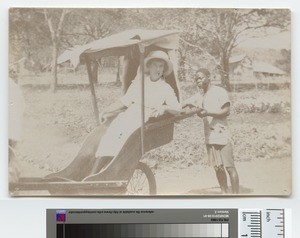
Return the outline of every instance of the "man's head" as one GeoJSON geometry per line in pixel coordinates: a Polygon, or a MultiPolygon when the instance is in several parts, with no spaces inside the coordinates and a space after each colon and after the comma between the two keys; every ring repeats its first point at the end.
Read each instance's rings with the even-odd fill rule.
{"type": "Polygon", "coordinates": [[[210,73],[207,69],[203,68],[201,68],[197,70],[195,76],[195,81],[198,87],[199,88],[204,90],[204,92],[206,92],[210,84],[210,73]]]}

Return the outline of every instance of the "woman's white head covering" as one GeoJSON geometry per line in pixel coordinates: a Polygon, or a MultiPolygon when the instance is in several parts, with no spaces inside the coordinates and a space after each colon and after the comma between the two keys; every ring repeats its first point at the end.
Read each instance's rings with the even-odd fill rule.
{"type": "Polygon", "coordinates": [[[148,64],[150,60],[155,59],[159,59],[164,61],[165,63],[164,76],[168,76],[173,70],[173,66],[172,63],[169,58],[167,54],[168,53],[166,53],[162,51],[151,51],[147,56],[144,61],[145,65],[145,72],[149,72],[148,64]]]}

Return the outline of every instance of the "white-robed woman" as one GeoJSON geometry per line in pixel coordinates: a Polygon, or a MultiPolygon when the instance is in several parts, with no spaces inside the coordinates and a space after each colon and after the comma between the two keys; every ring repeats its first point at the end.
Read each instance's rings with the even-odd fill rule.
{"type": "MultiPolygon", "coordinates": [[[[94,173],[99,172],[99,169],[119,153],[126,141],[133,132],[141,126],[141,73],[138,73],[135,79],[133,80],[126,93],[122,98],[103,111],[101,116],[101,120],[105,120],[109,114],[122,109],[126,109],[125,111],[120,113],[111,123],[105,134],[103,135],[95,155],[96,156],[98,165],[95,164],[94,173]]],[[[157,117],[167,112],[174,114],[178,114],[181,110],[181,106],[172,87],[166,82],[164,77],[172,73],[173,69],[172,63],[166,53],[162,51],[151,51],[145,59],[144,92],[144,106],[145,122],[147,122],[150,117],[157,117]]]]}

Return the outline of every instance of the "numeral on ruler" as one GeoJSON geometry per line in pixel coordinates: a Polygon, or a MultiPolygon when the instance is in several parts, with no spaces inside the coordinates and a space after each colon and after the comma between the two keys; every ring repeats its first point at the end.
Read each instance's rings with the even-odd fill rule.
{"type": "Polygon", "coordinates": [[[239,215],[239,237],[242,238],[285,238],[285,225],[284,209],[262,209],[264,210],[257,209],[252,210],[240,210],[239,215]]]}

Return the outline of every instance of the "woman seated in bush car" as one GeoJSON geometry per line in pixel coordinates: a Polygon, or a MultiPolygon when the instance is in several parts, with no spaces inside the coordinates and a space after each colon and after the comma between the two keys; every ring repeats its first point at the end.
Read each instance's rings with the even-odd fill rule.
{"type": "MultiPolygon", "coordinates": [[[[105,134],[102,137],[95,155],[97,159],[96,165],[94,166],[93,173],[99,172],[103,166],[109,162],[113,157],[117,155],[130,135],[141,126],[141,74],[139,69],[138,74],[129,87],[125,95],[120,99],[103,111],[101,115],[101,121],[105,121],[110,114],[121,109],[126,109],[125,111],[120,113],[111,123],[105,134]]],[[[173,114],[177,114],[181,112],[181,106],[177,99],[177,98],[173,89],[169,84],[165,82],[165,77],[172,73],[173,69],[173,65],[166,53],[162,51],[151,51],[145,59],[144,92],[144,106],[145,122],[147,122],[150,117],[157,117],[162,115],[167,112],[173,114]]]]}

